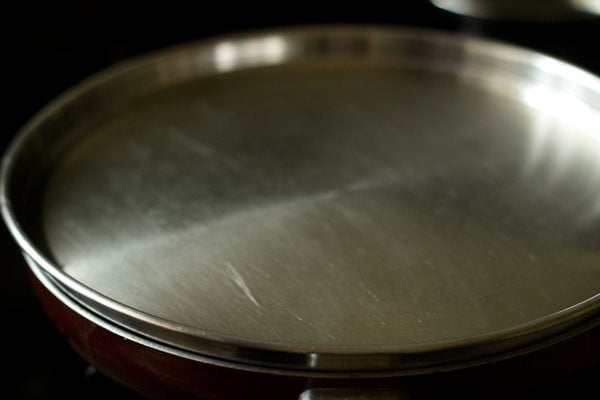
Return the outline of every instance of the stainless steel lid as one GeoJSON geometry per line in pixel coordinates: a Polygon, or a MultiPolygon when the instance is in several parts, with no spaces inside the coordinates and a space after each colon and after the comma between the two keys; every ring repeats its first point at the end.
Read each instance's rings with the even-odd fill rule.
{"type": "Polygon", "coordinates": [[[234,36],[172,49],[119,65],[79,85],[48,106],[23,129],[4,159],[2,195],[3,215],[23,250],[71,296],[104,319],[174,347],[235,362],[289,369],[337,372],[394,370],[407,372],[484,359],[557,334],[597,314],[600,303],[600,255],[597,250],[600,210],[600,82],[583,71],[537,53],[473,39],[423,31],[359,27],[321,27],[234,36]]]}

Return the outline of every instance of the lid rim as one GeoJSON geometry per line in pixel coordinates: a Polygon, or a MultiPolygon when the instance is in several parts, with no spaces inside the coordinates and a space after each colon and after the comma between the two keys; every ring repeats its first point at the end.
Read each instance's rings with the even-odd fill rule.
{"type": "MultiPolygon", "coordinates": [[[[117,66],[100,73],[72,89],[52,102],[39,113],[21,130],[4,157],[0,174],[0,206],[3,217],[11,233],[24,253],[42,270],[62,285],[93,304],[97,304],[122,317],[155,327],[161,332],[174,332],[179,337],[200,338],[203,342],[227,348],[264,350],[303,355],[310,354],[336,354],[341,356],[385,354],[389,355],[420,354],[457,349],[465,350],[496,343],[505,340],[510,342],[533,332],[540,333],[592,314],[600,308],[600,293],[581,302],[544,317],[502,330],[476,336],[420,344],[357,348],[317,346],[311,347],[244,339],[216,333],[185,325],[154,316],[118,302],[88,287],[65,273],[32,243],[19,222],[12,205],[9,190],[15,161],[25,144],[27,137],[34,135],[40,124],[61,108],[83,93],[145,63],[155,62],[157,55],[149,55],[117,66]]],[[[283,31],[285,35],[328,35],[349,32],[359,36],[395,34],[424,37],[433,41],[441,40],[459,45],[471,45],[475,51],[485,51],[491,54],[498,49],[508,52],[512,58],[545,57],[532,52],[487,41],[412,29],[400,29],[341,27],[326,28],[320,27],[283,31]]],[[[187,47],[192,48],[215,45],[222,39],[217,39],[157,53],[159,57],[167,58],[187,47]]],[[[556,63],[578,74],[578,79],[588,79],[596,88],[600,83],[598,79],[567,64],[551,59],[556,63]]],[[[306,369],[317,370],[325,366],[314,360],[313,365],[305,365],[306,369]]]]}

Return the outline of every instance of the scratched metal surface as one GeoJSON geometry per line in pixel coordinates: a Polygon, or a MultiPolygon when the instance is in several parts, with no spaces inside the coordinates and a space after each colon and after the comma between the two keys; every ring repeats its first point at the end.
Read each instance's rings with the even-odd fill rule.
{"type": "MultiPolygon", "coordinates": [[[[41,204],[43,237],[55,262],[65,274],[105,296],[149,315],[224,338],[303,349],[367,353],[397,346],[408,352],[436,344],[490,336],[562,314],[577,304],[591,301],[600,291],[600,256],[597,245],[600,211],[600,148],[596,85],[577,92],[580,82],[598,84],[593,78],[550,59],[501,47],[487,53],[479,42],[447,42],[461,48],[461,58],[433,43],[415,60],[364,56],[365,49],[340,46],[343,57],[284,62],[267,51],[262,68],[235,68],[233,56],[215,54],[222,73],[198,74],[161,85],[85,126],[53,162],[41,204]]],[[[182,73],[181,54],[172,72],[182,73]]],[[[375,44],[367,53],[378,54],[375,44]]]]}

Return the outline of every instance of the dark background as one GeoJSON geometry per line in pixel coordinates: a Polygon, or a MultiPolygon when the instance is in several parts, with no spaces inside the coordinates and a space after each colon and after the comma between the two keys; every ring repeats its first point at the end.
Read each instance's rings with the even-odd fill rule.
{"type": "MultiPolygon", "coordinates": [[[[276,3],[268,7],[255,2],[241,6],[226,2],[209,8],[203,3],[170,1],[157,4],[118,2],[86,2],[58,5],[53,2],[2,6],[3,74],[1,95],[4,113],[0,119],[0,151],[4,151],[5,147],[21,126],[46,103],[85,77],[125,58],[185,41],[241,30],[303,24],[342,23],[371,23],[428,27],[493,38],[535,49],[568,60],[600,75],[600,57],[598,53],[600,34],[600,22],[596,20],[556,23],[535,24],[482,21],[460,17],[435,9],[424,0],[398,1],[391,5],[368,3],[352,7],[294,2],[276,3]]],[[[54,329],[43,313],[28,285],[25,267],[3,224],[0,224],[0,244],[2,276],[0,292],[4,321],[2,332],[3,360],[7,371],[2,377],[4,388],[0,387],[0,398],[16,399],[103,398],[135,398],[135,395],[104,377],[80,359],[54,329]]],[[[516,394],[511,398],[536,399],[555,397],[574,399],[600,399],[600,367],[595,367],[560,382],[549,382],[547,387],[516,394]]]]}

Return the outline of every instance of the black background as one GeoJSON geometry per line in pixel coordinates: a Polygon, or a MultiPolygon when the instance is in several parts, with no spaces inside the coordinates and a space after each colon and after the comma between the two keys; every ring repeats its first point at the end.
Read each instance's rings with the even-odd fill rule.
{"type": "MultiPolygon", "coordinates": [[[[2,151],[21,126],[44,105],[66,89],[89,75],[125,58],[174,44],[218,34],[251,29],[303,24],[342,23],[371,23],[428,27],[493,38],[535,49],[568,60],[600,75],[600,56],[599,52],[600,22],[596,20],[547,24],[503,23],[462,18],[436,9],[424,1],[399,1],[389,4],[366,3],[354,6],[299,2],[274,3],[269,6],[254,2],[240,6],[227,2],[209,7],[202,3],[169,1],[158,4],[119,2],[84,2],[58,5],[50,2],[2,6],[3,78],[1,94],[3,114],[0,120],[0,147],[2,151]]],[[[3,224],[0,228],[0,247],[2,275],[0,292],[4,323],[2,328],[3,360],[7,372],[2,375],[3,386],[0,390],[0,398],[18,399],[101,398],[135,398],[134,394],[99,374],[85,364],[56,332],[43,313],[28,285],[24,265],[3,224]]],[[[600,367],[595,367],[560,382],[549,382],[547,387],[524,393],[516,393],[513,398],[539,399],[553,397],[576,399],[600,399],[599,385],[600,367]]]]}

